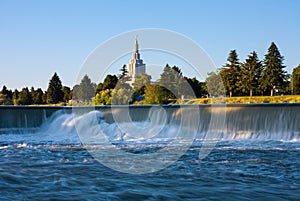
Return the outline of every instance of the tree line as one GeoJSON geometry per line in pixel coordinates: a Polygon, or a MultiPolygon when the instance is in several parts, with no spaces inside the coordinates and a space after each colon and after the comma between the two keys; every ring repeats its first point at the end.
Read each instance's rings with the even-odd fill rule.
{"type": "Polygon", "coordinates": [[[199,98],[208,93],[205,83],[199,81],[195,78],[189,78],[184,76],[180,68],[176,66],[171,67],[167,64],[164,68],[162,73],[157,81],[153,81],[150,75],[142,73],[136,76],[132,79],[128,74],[126,65],[122,66],[120,75],[107,75],[104,80],[104,81],[98,84],[92,82],[88,75],[84,76],[79,84],[77,84],[71,88],[63,85],[57,73],[54,73],[49,82],[47,90],[43,91],[40,87],[36,89],[33,87],[30,88],[26,87],[19,91],[16,89],[13,91],[8,89],[4,85],[0,95],[0,105],[26,105],[57,104],[59,103],[66,104],[70,102],[74,105],[79,104],[90,104],[91,102],[97,105],[124,104],[138,103],[141,104],[158,104],[167,103],[182,98],[199,98]]]}
{"type": "Polygon", "coordinates": [[[167,63],[162,73],[157,81],[152,81],[152,77],[147,74],[141,73],[135,76],[133,80],[128,74],[126,64],[120,69],[121,73],[120,75],[107,75],[102,83],[99,83],[97,86],[91,82],[87,75],[82,79],[80,84],[78,84],[75,91],[73,87],[73,101],[88,101],[92,100],[95,105],[125,104],[137,103],[140,104],[166,104],[181,98],[183,97],[188,98],[200,98],[203,94],[207,94],[206,86],[204,82],[200,82],[195,78],[190,78],[183,76],[180,68],[176,66],[171,67],[167,63]],[[89,90],[92,93],[88,93],[89,90]]]}
{"type": "Polygon", "coordinates": [[[263,60],[259,60],[257,53],[254,51],[250,53],[244,62],[239,62],[237,51],[232,49],[230,52],[226,64],[216,72],[210,72],[206,80],[206,83],[209,90],[210,94],[214,96],[225,95],[232,97],[233,96],[239,96],[268,95],[272,96],[276,94],[291,94],[300,95],[300,65],[294,69],[292,75],[288,74],[285,70],[286,66],[283,64],[284,59],[274,42],[272,42],[263,60]]]}
{"type": "Polygon", "coordinates": [[[86,104],[94,103],[95,105],[128,104],[134,103],[141,104],[166,104],[182,98],[200,98],[204,96],[242,96],[288,94],[300,95],[300,65],[293,69],[292,75],[288,74],[283,63],[284,58],[280,53],[275,43],[271,43],[267,53],[263,60],[259,60],[257,53],[254,51],[249,54],[247,59],[243,62],[239,62],[237,51],[231,50],[226,63],[216,72],[209,73],[205,82],[201,82],[194,77],[190,78],[183,75],[181,69],[177,66],[170,67],[167,63],[158,80],[153,81],[150,75],[141,73],[132,79],[128,74],[126,65],[123,65],[120,70],[121,74],[117,75],[107,75],[102,83],[97,84],[92,82],[88,75],[84,76],[79,84],[76,84],[72,89],[67,86],[63,86],[59,77],[56,72],[50,79],[47,90],[43,91],[41,88],[25,87],[20,91],[7,89],[5,85],[0,92],[0,105],[28,105],[55,104],[60,103],[65,104],[70,103],[74,105],[88,103],[86,104]]]}
{"type": "Polygon", "coordinates": [[[0,105],[31,105],[52,104],[56,104],[62,102],[66,102],[72,98],[72,92],[70,88],[66,86],[62,86],[62,82],[56,72],[54,74],[49,82],[49,83],[48,87],[46,91],[44,91],[40,88],[35,89],[34,87],[29,88],[25,87],[20,91],[19,92],[16,88],[14,91],[10,90],[4,85],[1,91],[0,96],[0,105]]]}

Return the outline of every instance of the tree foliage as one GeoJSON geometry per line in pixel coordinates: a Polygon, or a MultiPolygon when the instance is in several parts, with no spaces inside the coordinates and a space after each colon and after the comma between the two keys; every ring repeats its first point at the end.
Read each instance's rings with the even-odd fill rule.
{"type": "Polygon", "coordinates": [[[12,105],[13,103],[13,94],[11,90],[8,90],[6,86],[4,85],[0,93],[0,105],[12,105]]]}
{"type": "Polygon", "coordinates": [[[103,87],[102,90],[110,89],[114,89],[116,86],[118,82],[118,77],[115,75],[110,75],[110,74],[106,76],[103,83],[103,87]]]}
{"type": "Polygon", "coordinates": [[[163,87],[159,85],[154,85],[150,84],[145,87],[145,100],[143,102],[147,104],[166,104],[168,101],[168,95],[164,87],[163,87]]]}
{"type": "Polygon", "coordinates": [[[210,72],[207,77],[206,79],[206,83],[208,94],[211,96],[219,96],[224,95],[225,90],[224,87],[221,76],[218,74],[214,72],[210,72]]]}
{"type": "Polygon", "coordinates": [[[128,72],[126,64],[125,64],[121,67],[120,72],[121,70],[121,75],[119,76],[120,80],[122,78],[128,74],[128,72]]]}
{"type": "Polygon", "coordinates": [[[300,64],[295,68],[293,69],[292,78],[291,85],[293,94],[296,95],[300,95],[300,64]]]}
{"type": "Polygon", "coordinates": [[[103,90],[96,94],[95,98],[94,99],[95,106],[96,105],[109,105],[111,104],[113,89],[105,89],[107,90],[103,90]]]}
{"type": "Polygon", "coordinates": [[[151,80],[151,76],[147,74],[141,73],[140,74],[135,76],[134,83],[132,84],[135,92],[136,92],[137,95],[143,95],[145,93],[145,89],[146,85],[150,84],[151,80]]]}
{"type": "Polygon", "coordinates": [[[64,95],[63,100],[65,102],[66,102],[72,99],[72,93],[70,87],[64,86],[63,85],[62,90],[64,95]]]}
{"type": "MultiPolygon", "coordinates": [[[[191,88],[192,88],[193,92],[192,96],[196,96],[196,98],[199,98],[208,93],[207,91],[206,84],[203,82],[201,82],[194,77],[192,78],[184,77],[184,78],[188,83],[191,88]]],[[[188,92],[187,90],[186,92],[188,92]]],[[[188,95],[187,93],[186,95],[188,95]]]]}
{"type": "Polygon", "coordinates": [[[116,105],[125,105],[130,103],[131,101],[132,93],[132,89],[122,88],[118,88],[120,89],[114,89],[112,92],[112,97],[111,104],[116,105]]]}
{"type": "Polygon", "coordinates": [[[17,105],[31,105],[33,103],[31,94],[27,87],[26,87],[22,89],[18,96],[18,98],[16,102],[17,105]]]}
{"type": "Polygon", "coordinates": [[[167,64],[164,68],[162,73],[160,76],[159,83],[161,86],[165,88],[165,93],[167,94],[168,98],[179,98],[180,96],[178,89],[179,91],[179,86],[180,80],[183,76],[181,70],[177,66],[173,66],[172,68],[167,64]]]}
{"type": "Polygon", "coordinates": [[[285,66],[283,64],[284,58],[283,58],[274,42],[273,41],[268,49],[268,53],[265,55],[264,64],[264,68],[260,82],[260,88],[264,91],[270,91],[270,95],[272,96],[273,94],[273,90],[276,89],[283,91],[286,88],[288,76],[286,71],[284,70],[285,66]]]}
{"type": "Polygon", "coordinates": [[[82,100],[82,101],[86,102],[90,102],[94,96],[95,94],[95,84],[92,83],[90,77],[89,79],[88,75],[85,75],[82,79],[79,85],[79,87],[77,91],[76,92],[76,96],[75,94],[76,99],[82,100]]]}
{"type": "Polygon", "coordinates": [[[62,89],[62,83],[57,73],[54,73],[54,74],[51,79],[48,86],[47,93],[47,103],[54,104],[58,103],[63,101],[63,97],[64,95],[62,89]]]}
{"type": "Polygon", "coordinates": [[[230,97],[232,96],[234,92],[238,92],[238,88],[240,84],[241,80],[240,67],[240,65],[237,52],[235,51],[237,50],[231,50],[227,59],[228,63],[226,63],[223,67],[220,72],[220,74],[222,78],[223,83],[225,87],[226,92],[229,93],[230,97]]]}
{"type": "Polygon", "coordinates": [[[262,65],[261,60],[260,62],[257,55],[258,54],[254,51],[250,53],[250,54],[246,60],[245,63],[241,64],[241,80],[240,87],[241,91],[245,93],[248,92],[251,97],[253,95],[253,91],[258,88],[259,81],[261,77],[262,71],[262,65]]]}

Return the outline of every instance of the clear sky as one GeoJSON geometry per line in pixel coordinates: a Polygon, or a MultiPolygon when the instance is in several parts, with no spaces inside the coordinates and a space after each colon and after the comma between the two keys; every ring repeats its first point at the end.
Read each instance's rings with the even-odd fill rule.
{"type": "Polygon", "coordinates": [[[197,1],[189,0],[183,1],[153,0],[149,1],[143,0],[136,1],[126,0],[113,1],[109,0],[82,1],[74,0],[19,0],[0,0],[0,88],[5,85],[10,89],[21,88],[27,86],[40,87],[45,90],[52,75],[57,72],[64,85],[73,87],[79,70],[89,53],[99,45],[114,36],[134,29],[149,28],[162,28],[178,32],[190,38],[196,42],[210,55],[217,67],[221,67],[226,61],[230,49],[237,49],[241,61],[243,61],[251,51],[256,50],[262,60],[270,44],[274,40],[285,59],[286,70],[291,73],[293,68],[300,64],[300,20],[299,15],[300,1],[296,0],[201,0],[197,1]]]}

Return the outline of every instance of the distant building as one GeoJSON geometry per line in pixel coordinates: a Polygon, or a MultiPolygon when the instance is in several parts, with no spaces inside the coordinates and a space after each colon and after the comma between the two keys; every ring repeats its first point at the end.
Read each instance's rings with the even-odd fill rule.
{"type": "Polygon", "coordinates": [[[144,64],[142,59],[140,59],[140,56],[138,48],[138,42],[137,37],[136,35],[134,45],[134,49],[132,55],[132,57],[128,65],[128,72],[129,76],[133,79],[131,80],[134,81],[135,76],[140,74],[141,73],[146,73],[146,64],[144,64]]]}

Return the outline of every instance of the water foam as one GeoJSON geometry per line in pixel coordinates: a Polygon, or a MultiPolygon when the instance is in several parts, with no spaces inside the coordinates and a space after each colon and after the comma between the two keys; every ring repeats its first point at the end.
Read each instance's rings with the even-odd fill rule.
{"type": "MultiPolygon", "coordinates": [[[[160,142],[168,142],[176,138],[180,125],[170,123],[166,123],[166,114],[164,110],[159,109],[152,112],[149,119],[150,120],[133,122],[137,129],[133,130],[132,122],[114,123],[108,123],[103,118],[103,112],[95,111],[79,115],[67,113],[62,110],[56,112],[49,118],[43,124],[37,132],[31,132],[24,134],[4,134],[0,135],[0,141],[4,142],[35,143],[70,144],[74,143],[75,144],[81,143],[81,139],[78,137],[77,130],[79,128],[84,130],[87,135],[95,134],[99,129],[104,133],[109,141],[114,143],[129,142],[151,143],[160,142]],[[143,130],[144,135],[136,132],[143,130]],[[93,119],[96,114],[96,121],[93,121],[93,119]],[[162,123],[156,119],[164,120],[162,123]]],[[[266,125],[266,129],[254,130],[249,129],[249,125],[244,129],[238,125],[234,128],[234,124],[230,121],[230,129],[227,123],[227,128],[212,131],[213,126],[210,126],[208,130],[200,129],[204,126],[200,124],[196,140],[205,140],[207,136],[214,132],[221,134],[209,139],[216,142],[221,140],[224,141],[245,140],[268,141],[281,141],[300,142],[300,133],[284,126],[280,130],[277,124],[274,129],[271,125],[266,125]]],[[[280,119],[286,118],[280,112],[280,119]]],[[[266,124],[268,119],[261,123],[266,124]]],[[[96,140],[101,141],[101,139],[96,140]]]]}

